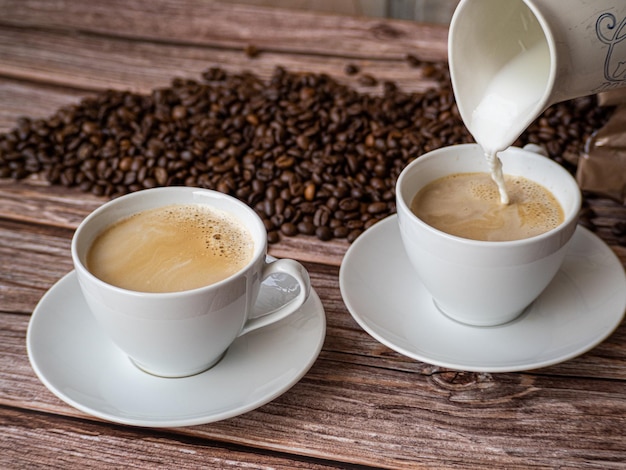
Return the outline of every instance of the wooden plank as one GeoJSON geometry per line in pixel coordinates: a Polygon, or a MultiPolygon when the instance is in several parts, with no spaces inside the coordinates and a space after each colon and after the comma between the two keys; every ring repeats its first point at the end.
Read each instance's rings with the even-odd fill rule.
{"type": "Polygon", "coordinates": [[[49,231],[45,233],[32,232],[30,227],[0,220],[0,297],[2,301],[0,305],[0,311],[11,312],[31,313],[38,298],[61,277],[63,272],[69,272],[72,268],[72,264],[70,252],[70,239],[67,233],[60,237],[58,231],[49,231]]]}
{"type": "Polygon", "coordinates": [[[216,64],[229,71],[249,70],[264,79],[270,78],[276,66],[281,66],[295,72],[310,71],[327,74],[361,91],[381,93],[383,81],[393,81],[401,88],[408,91],[422,91],[437,84],[433,80],[424,76],[424,68],[412,68],[405,62],[386,60],[373,61],[369,59],[350,60],[340,56],[328,57],[311,54],[288,54],[277,52],[267,52],[253,58],[248,57],[243,51],[208,47],[190,47],[183,45],[132,41],[122,38],[95,36],[83,34],[68,34],[62,31],[16,29],[4,27],[0,29],[0,58],[3,76],[89,90],[100,90],[110,88],[146,93],[155,88],[168,86],[175,76],[198,79],[203,71],[216,64]],[[380,82],[377,86],[363,86],[360,82],[361,74],[370,74],[380,82]],[[347,64],[357,65],[362,73],[348,76],[344,71],[347,64]]]}
{"type": "Polygon", "coordinates": [[[16,221],[39,223],[74,230],[83,218],[105,202],[107,198],[97,196],[81,191],[76,187],[68,189],[60,185],[49,185],[47,182],[35,179],[19,182],[15,182],[8,179],[0,179],[0,216],[16,221]]]}
{"type": "MultiPolygon", "coordinates": [[[[328,331],[321,357],[302,381],[272,403],[239,417],[209,425],[163,431],[146,431],[98,422],[57,400],[36,378],[26,358],[25,334],[30,312],[46,289],[72,267],[68,244],[73,230],[83,217],[106,199],[33,180],[18,182],[0,181],[0,375],[0,467],[64,465],[68,468],[129,465],[182,467],[187,466],[302,468],[342,468],[353,464],[392,468],[470,467],[475,468],[623,468],[626,454],[624,382],[626,378],[626,323],[601,345],[582,357],[545,369],[519,374],[482,374],[451,371],[415,361],[389,350],[360,329],[345,309],[338,287],[338,267],[348,242],[325,242],[305,237],[288,238],[271,247],[271,253],[313,262],[306,265],[327,312],[328,331]]],[[[379,79],[394,79],[406,90],[421,90],[430,85],[419,69],[410,68],[403,57],[410,51],[425,59],[445,59],[445,30],[401,22],[330,17],[317,14],[280,12],[265,8],[183,0],[151,2],[114,0],[106,4],[71,0],[0,0],[0,82],[0,131],[10,129],[19,115],[45,117],[62,105],[108,87],[145,92],[167,84],[176,75],[195,78],[212,63],[234,71],[249,70],[268,78],[277,64],[298,71],[324,72],[362,91],[380,93],[381,87],[358,86],[358,76],[347,76],[344,67],[350,61],[379,79]],[[250,58],[243,50],[253,43],[261,54],[250,58]]],[[[620,246],[611,226],[626,218],[626,208],[612,201],[590,199],[598,231],[626,265],[626,247],[620,246]]]]}
{"type": "MultiPolygon", "coordinates": [[[[386,368],[334,361],[323,354],[302,381],[276,400],[252,412],[221,422],[169,431],[171,440],[178,441],[176,434],[190,438],[234,444],[285,454],[386,468],[412,468],[443,464],[485,468],[494,464],[509,468],[552,466],[557,461],[564,466],[606,469],[619,468],[626,457],[626,437],[623,432],[623,418],[626,414],[626,400],[623,396],[623,382],[525,374],[478,374],[439,370],[431,373],[394,371],[386,368]]],[[[0,404],[12,408],[20,408],[88,419],[84,414],[60,402],[37,381],[27,362],[24,343],[27,316],[0,314],[0,355],[5,359],[0,364],[0,404]]],[[[118,433],[99,431],[115,440],[118,433]]]]}
{"type": "Polygon", "coordinates": [[[300,11],[291,11],[241,4],[191,0],[162,0],[157,3],[134,0],[112,0],[104,3],[84,2],[77,0],[1,0],[0,9],[5,13],[0,18],[0,24],[26,28],[42,28],[72,30],[108,36],[119,36],[143,41],[178,42],[188,45],[209,45],[242,50],[252,44],[262,51],[274,51],[371,59],[384,58],[403,59],[409,50],[425,59],[445,58],[447,53],[447,27],[405,21],[340,16],[300,11]]]}
{"type": "Polygon", "coordinates": [[[168,468],[205,468],[238,469],[244,468],[301,469],[321,470],[338,468],[338,465],[290,456],[285,457],[274,453],[270,454],[234,446],[225,447],[208,440],[187,439],[183,436],[173,436],[164,432],[146,433],[130,428],[65,418],[41,413],[24,413],[18,409],[0,409],[0,466],[5,469],[16,468],[43,469],[58,468],[83,470],[89,468],[107,468],[120,467],[125,469],[168,468]]]}
{"type": "Polygon", "coordinates": [[[85,90],[70,89],[60,86],[51,86],[46,84],[26,82],[7,78],[0,78],[0,132],[5,132],[15,127],[17,119],[21,117],[29,117],[34,119],[49,117],[61,107],[66,105],[78,103],[86,94],[85,90]]]}

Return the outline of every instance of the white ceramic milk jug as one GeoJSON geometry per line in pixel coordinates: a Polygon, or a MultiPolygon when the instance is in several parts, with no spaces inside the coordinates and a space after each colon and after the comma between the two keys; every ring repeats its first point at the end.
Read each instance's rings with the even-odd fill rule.
{"type": "Polygon", "coordinates": [[[461,116],[469,131],[486,152],[503,150],[514,143],[524,130],[548,107],[554,103],[611,89],[626,86],[626,0],[461,0],[451,21],[448,45],[449,63],[453,89],[461,116]]]}

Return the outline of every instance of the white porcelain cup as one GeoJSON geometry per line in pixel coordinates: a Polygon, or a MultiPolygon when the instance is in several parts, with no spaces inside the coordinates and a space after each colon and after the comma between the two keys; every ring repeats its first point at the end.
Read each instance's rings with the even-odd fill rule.
{"type": "Polygon", "coordinates": [[[211,190],[186,187],[164,187],[135,192],[107,202],[84,219],[73,236],[71,249],[74,266],[82,292],[89,307],[99,324],[112,340],[140,369],[155,375],[167,377],[183,377],[201,372],[216,364],[237,337],[280,320],[299,309],[307,299],[310,291],[310,279],[304,267],[294,260],[282,259],[271,262],[266,261],[267,239],[265,227],[258,215],[244,203],[230,196],[211,190]],[[97,235],[114,223],[135,213],[169,204],[194,204],[207,205],[229,213],[247,228],[254,241],[253,255],[248,264],[237,273],[215,284],[180,292],[146,293],[119,288],[102,281],[89,272],[85,264],[87,253],[97,235]],[[262,282],[273,273],[282,273],[292,276],[300,287],[297,295],[283,306],[262,316],[253,318],[251,314],[262,282]]]}
{"type": "Polygon", "coordinates": [[[472,114],[497,75],[515,58],[525,61],[516,76],[524,75],[521,79],[509,78],[510,86],[499,86],[504,106],[518,103],[526,109],[520,110],[521,116],[510,127],[509,145],[550,105],[569,99],[593,94],[605,90],[626,86],[626,0],[460,0],[451,21],[448,42],[448,60],[455,97],[462,118],[472,135],[472,114]],[[539,56],[530,52],[541,48],[539,56]]]}
{"type": "Polygon", "coordinates": [[[440,311],[462,323],[478,326],[491,326],[506,323],[518,317],[524,310],[546,288],[561,266],[570,240],[576,228],[581,202],[581,193],[574,178],[562,167],[543,155],[513,147],[499,154],[505,174],[519,175],[536,182],[550,190],[564,209],[564,222],[552,230],[531,238],[511,241],[477,241],[450,235],[427,225],[410,210],[411,201],[417,192],[431,181],[454,173],[489,172],[482,148],[476,144],[465,144],[437,149],[414,160],[402,172],[397,181],[396,192],[398,220],[401,237],[408,258],[440,311]]]}

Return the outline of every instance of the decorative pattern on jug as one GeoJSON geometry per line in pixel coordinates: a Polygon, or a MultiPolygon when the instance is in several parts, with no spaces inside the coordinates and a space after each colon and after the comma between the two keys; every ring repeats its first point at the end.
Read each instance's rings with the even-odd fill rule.
{"type": "Polygon", "coordinates": [[[604,69],[604,76],[608,83],[606,84],[608,89],[615,84],[626,82],[626,41],[626,18],[623,18],[618,24],[618,19],[611,13],[604,13],[598,17],[596,24],[596,33],[599,40],[603,43],[609,46],[606,55],[604,69]],[[617,47],[623,42],[625,43],[621,47],[617,47]]]}

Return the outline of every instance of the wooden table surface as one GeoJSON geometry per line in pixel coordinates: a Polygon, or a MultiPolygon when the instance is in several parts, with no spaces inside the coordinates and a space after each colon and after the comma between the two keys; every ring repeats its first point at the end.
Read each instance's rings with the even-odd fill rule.
{"type": "MultiPolygon", "coordinates": [[[[56,398],[36,377],[28,361],[25,338],[30,315],[43,294],[72,267],[69,248],[73,231],[82,218],[107,198],[35,179],[17,181],[0,178],[0,468],[426,468],[626,468],[626,327],[623,323],[606,341],[582,356],[551,367],[519,373],[476,373],[450,370],[412,360],[378,343],[356,324],[343,303],[338,284],[339,265],[349,243],[344,240],[323,242],[311,237],[291,237],[271,246],[271,253],[304,261],[327,314],[327,335],[320,356],[304,378],[277,399],[248,413],[218,422],[183,428],[151,429],[114,424],[88,416],[56,398]]],[[[414,23],[286,11],[199,0],[112,0],[104,3],[75,0],[0,0],[0,133],[13,130],[19,117],[47,118],[60,107],[109,88],[145,93],[169,85],[174,77],[196,78],[207,68],[216,65],[233,72],[248,70],[266,79],[278,64],[293,72],[324,73],[363,92],[380,93],[381,86],[367,87],[344,71],[349,62],[382,81],[393,80],[404,91],[423,91],[434,84],[406,62],[408,52],[427,60],[445,60],[447,29],[414,23]],[[250,54],[252,44],[260,54],[250,54]]],[[[619,245],[611,227],[626,216],[624,206],[596,197],[591,202],[597,232],[626,264],[626,248],[619,245]]]]}

